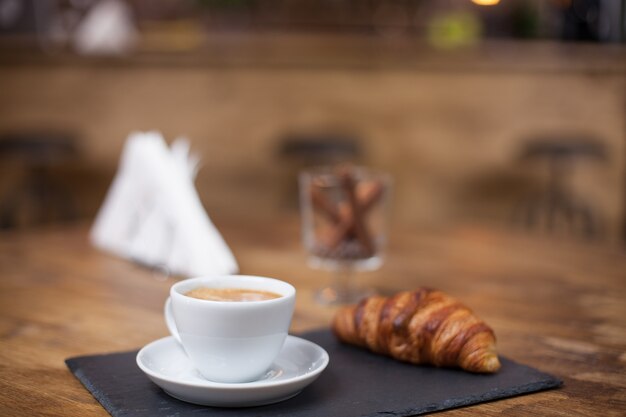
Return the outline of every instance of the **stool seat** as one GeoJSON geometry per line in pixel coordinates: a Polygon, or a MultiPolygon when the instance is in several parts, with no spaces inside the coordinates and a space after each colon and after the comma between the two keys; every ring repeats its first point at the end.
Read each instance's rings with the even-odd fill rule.
{"type": "Polygon", "coordinates": [[[557,159],[568,158],[589,158],[603,161],[607,159],[607,152],[604,144],[591,137],[540,137],[528,141],[521,153],[521,160],[531,160],[545,158],[553,158],[557,159]]]}
{"type": "Polygon", "coordinates": [[[330,134],[296,134],[288,135],[280,139],[280,145],[279,152],[282,157],[299,160],[305,164],[331,164],[340,161],[353,160],[361,155],[361,149],[357,138],[347,135],[328,133],[330,134]]]}

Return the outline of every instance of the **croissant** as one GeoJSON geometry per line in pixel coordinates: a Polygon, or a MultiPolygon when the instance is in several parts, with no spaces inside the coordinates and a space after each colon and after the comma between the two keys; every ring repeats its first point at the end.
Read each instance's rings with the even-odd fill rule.
{"type": "Polygon", "coordinates": [[[460,367],[465,370],[480,373],[494,373],[501,367],[495,348],[495,336],[493,330],[456,299],[436,290],[421,288],[414,291],[400,292],[390,297],[374,296],[366,298],[356,305],[344,307],[335,314],[332,325],[333,332],[341,341],[370,349],[374,352],[390,356],[396,359],[416,364],[428,364],[445,367],[460,367]]]}

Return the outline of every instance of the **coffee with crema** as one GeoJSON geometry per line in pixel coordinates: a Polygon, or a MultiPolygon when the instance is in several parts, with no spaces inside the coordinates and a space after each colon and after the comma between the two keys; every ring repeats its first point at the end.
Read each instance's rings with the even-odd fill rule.
{"type": "Polygon", "coordinates": [[[261,301],[273,299],[281,297],[281,295],[273,292],[258,290],[239,288],[218,288],[198,287],[184,294],[190,297],[204,300],[215,301],[245,302],[256,301],[261,301]]]}

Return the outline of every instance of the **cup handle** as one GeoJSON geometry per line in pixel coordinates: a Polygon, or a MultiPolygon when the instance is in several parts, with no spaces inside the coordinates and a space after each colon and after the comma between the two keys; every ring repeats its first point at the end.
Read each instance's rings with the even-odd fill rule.
{"type": "Polygon", "coordinates": [[[173,315],[171,301],[171,297],[168,297],[166,301],[165,300],[164,311],[165,321],[169,331],[174,338],[182,345],[182,343],[175,323],[173,315]]]}

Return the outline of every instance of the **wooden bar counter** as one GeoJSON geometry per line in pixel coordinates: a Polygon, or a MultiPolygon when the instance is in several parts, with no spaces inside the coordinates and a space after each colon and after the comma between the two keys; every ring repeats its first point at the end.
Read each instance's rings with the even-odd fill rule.
{"type": "MultiPolygon", "coordinates": [[[[391,243],[385,264],[379,271],[356,275],[360,280],[388,292],[424,285],[439,288],[461,299],[495,329],[500,354],[563,378],[563,388],[445,412],[452,416],[486,415],[616,416],[626,414],[626,251],[622,248],[465,225],[438,233],[398,228],[391,233],[391,243]]],[[[88,243],[88,225],[0,234],[0,414],[4,416],[107,416],[106,412],[64,365],[64,359],[71,356],[131,350],[168,334],[162,316],[163,303],[175,278],[167,278],[148,269],[98,251],[88,243]]],[[[291,281],[299,291],[291,333],[327,326],[334,309],[314,304],[313,291],[329,279],[328,273],[308,269],[300,242],[297,216],[260,222],[213,218],[237,257],[242,273],[272,276],[291,281]]]]}

